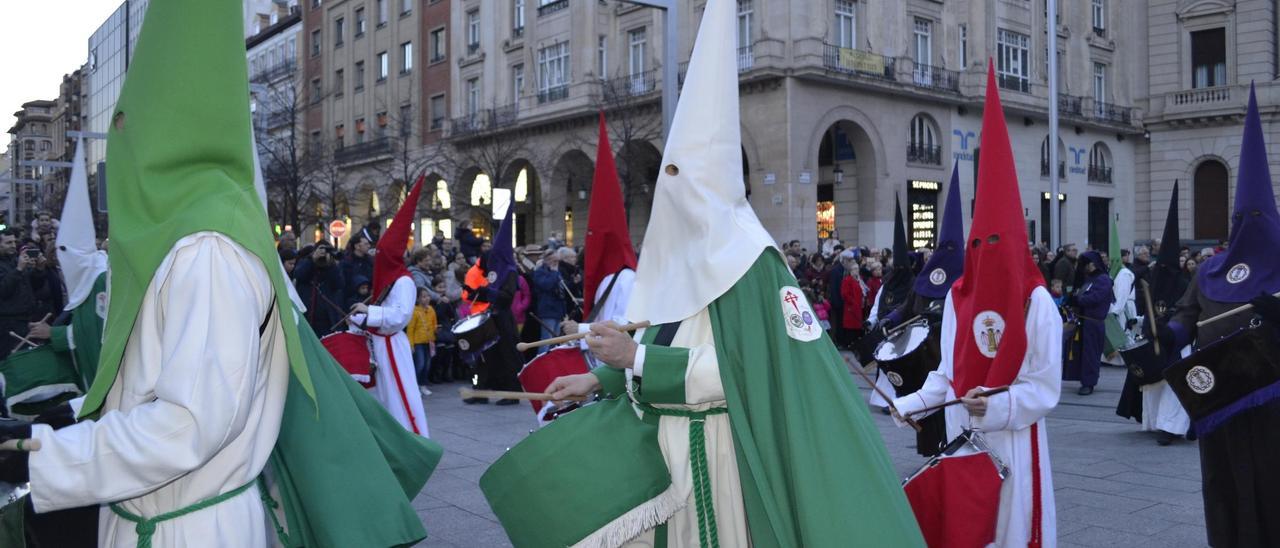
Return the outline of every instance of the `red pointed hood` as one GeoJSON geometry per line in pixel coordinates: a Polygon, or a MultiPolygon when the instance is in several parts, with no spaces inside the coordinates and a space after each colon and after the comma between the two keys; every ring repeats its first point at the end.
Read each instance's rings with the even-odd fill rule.
{"type": "Polygon", "coordinates": [[[408,247],[408,241],[413,225],[421,188],[424,178],[420,176],[397,212],[390,227],[385,230],[377,243],[374,265],[373,285],[371,294],[380,300],[384,291],[393,285],[398,278],[410,275],[406,267],[404,257],[408,247]]]}
{"type": "Polygon", "coordinates": [[[597,289],[605,277],[618,272],[625,268],[636,269],[637,260],[628,231],[626,214],[616,167],[610,145],[603,111],[599,116],[599,137],[596,166],[593,183],[584,253],[584,293],[583,314],[590,314],[597,289]]]}
{"type": "Polygon", "coordinates": [[[965,255],[964,275],[954,285],[951,294],[956,320],[953,387],[957,395],[962,395],[975,386],[995,387],[1011,383],[1019,372],[1027,345],[1025,315],[1028,299],[1035,288],[1043,285],[1042,276],[1031,258],[1012,152],[993,69],[995,63],[989,62],[987,87],[981,138],[981,160],[978,167],[975,209],[965,255]]]}

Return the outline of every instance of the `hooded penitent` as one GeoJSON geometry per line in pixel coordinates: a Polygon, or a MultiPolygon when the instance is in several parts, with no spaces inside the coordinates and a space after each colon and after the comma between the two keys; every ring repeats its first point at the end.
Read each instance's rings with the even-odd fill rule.
{"type": "Polygon", "coordinates": [[[62,212],[56,240],[58,262],[66,283],[67,303],[65,310],[73,310],[85,301],[98,277],[107,270],[107,254],[97,249],[94,222],[90,207],[83,144],[82,140],[77,140],[71,176],[62,212]]]}
{"type": "Polygon", "coordinates": [[[902,214],[899,199],[895,196],[894,242],[893,247],[892,268],[881,290],[880,305],[879,312],[882,317],[886,316],[904,302],[912,287],[915,277],[912,266],[912,258],[908,247],[904,221],[902,214]]]}
{"type": "Polygon", "coordinates": [[[758,251],[774,247],[774,239],[762,226],[747,200],[741,169],[741,138],[733,16],[723,22],[707,15],[722,2],[708,2],[666,144],[641,255],[626,317],[633,321],[648,320],[654,325],[679,321],[692,316],[728,290],[758,259],[758,251]]]}
{"type": "MultiPolygon", "coordinates": [[[[1096,251],[1088,251],[1080,255],[1085,264],[1091,264],[1096,268],[1095,272],[1107,273],[1109,267],[1106,261],[1104,261],[1100,253],[1096,251]]],[[[1091,276],[1094,274],[1086,274],[1086,276],[1091,276]]],[[[1082,270],[1084,267],[1082,264],[1082,270]]]]}
{"type": "Polygon", "coordinates": [[[1171,307],[1183,295],[1178,291],[1180,274],[1179,259],[1181,246],[1180,239],[1178,209],[1179,183],[1175,181],[1171,196],[1161,241],[1161,247],[1155,262],[1150,268],[1151,298],[1157,311],[1171,307]]]}
{"type": "Polygon", "coordinates": [[[963,222],[961,210],[960,187],[958,177],[958,165],[953,170],[945,203],[936,248],[914,283],[914,291],[918,295],[932,299],[944,298],[954,282],[962,275],[964,264],[964,243],[963,222]]]}
{"type": "Polygon", "coordinates": [[[1280,262],[1275,259],[1276,250],[1280,248],[1280,214],[1277,209],[1268,162],[1266,147],[1255,95],[1251,83],[1251,87],[1242,140],[1234,210],[1227,250],[1210,258],[1199,270],[1199,290],[1208,298],[1219,302],[1234,303],[1246,302],[1262,293],[1270,294],[1280,290],[1280,262]]]}
{"type": "Polygon", "coordinates": [[[981,140],[982,160],[979,165],[977,199],[966,251],[964,273],[951,290],[956,319],[957,334],[955,338],[953,387],[956,394],[965,394],[975,386],[995,387],[1010,384],[1018,374],[1027,348],[1027,338],[1024,316],[1032,290],[1044,284],[1043,277],[1031,258],[1011,148],[994,74],[994,62],[989,64],[981,140]]]}
{"type": "Polygon", "coordinates": [[[492,247],[487,257],[483,257],[485,274],[490,286],[500,288],[509,275],[517,272],[517,269],[513,245],[513,226],[514,204],[510,204],[493,242],[492,247]]]}
{"type": "MultiPolygon", "coordinates": [[[[84,415],[97,413],[118,375],[123,351],[155,271],[179,239],[198,232],[213,231],[228,237],[263,262],[272,285],[291,370],[279,434],[268,465],[270,481],[286,516],[281,526],[287,546],[385,546],[415,543],[426,535],[410,501],[424,485],[440,456],[439,448],[429,440],[408,433],[333,361],[305,322],[299,324],[282,269],[271,235],[265,207],[256,194],[241,4],[235,2],[198,0],[153,0],[109,130],[107,153],[111,211],[110,302],[99,372],[81,410],[84,415]]],[[[258,323],[262,319],[238,317],[220,321],[258,323]]]]}
{"type": "Polygon", "coordinates": [[[1113,216],[1110,231],[1108,257],[1109,264],[1108,270],[1111,277],[1115,278],[1116,276],[1124,266],[1121,254],[1120,242],[1120,238],[1118,230],[1118,219],[1113,216]]]}
{"type": "Polygon", "coordinates": [[[599,114],[599,137],[595,173],[593,181],[584,254],[584,291],[583,314],[589,315],[594,304],[596,291],[604,278],[626,268],[635,269],[638,263],[627,228],[627,219],[613,155],[609,142],[604,113],[599,114]]]}
{"type": "Polygon", "coordinates": [[[374,261],[373,285],[371,294],[378,298],[393,285],[398,278],[410,275],[405,264],[405,254],[408,247],[408,241],[414,222],[417,206],[424,177],[420,176],[397,212],[391,224],[378,241],[374,261]]]}

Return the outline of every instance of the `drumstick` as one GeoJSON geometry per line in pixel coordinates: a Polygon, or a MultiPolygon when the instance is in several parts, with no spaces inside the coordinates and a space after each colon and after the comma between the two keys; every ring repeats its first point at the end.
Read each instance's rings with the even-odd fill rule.
{"type": "MultiPolygon", "coordinates": [[[[541,393],[506,391],[482,390],[477,390],[466,388],[460,388],[459,393],[462,398],[484,398],[529,400],[540,401],[553,401],[551,394],[541,393]]],[[[569,396],[555,401],[585,401],[588,399],[584,396],[569,396]]]]}
{"type": "Polygon", "coordinates": [[[15,439],[2,442],[0,442],[0,451],[23,451],[32,452],[39,451],[41,447],[41,442],[37,439],[29,439],[19,440],[15,439]]]}
{"type": "Polygon", "coordinates": [[[24,343],[32,347],[37,347],[38,345],[30,340],[10,330],[9,335],[18,339],[24,343]]]}
{"type": "MultiPolygon", "coordinates": [[[[893,399],[884,393],[861,367],[851,363],[845,357],[845,362],[852,367],[875,392],[887,402],[888,406],[896,412],[896,407],[892,404],[893,399]]],[[[914,429],[915,431],[919,432],[923,429],[917,422],[910,418],[899,414],[903,421],[914,429]]]]}
{"type": "MultiPolygon", "coordinates": [[[[1233,316],[1237,314],[1251,310],[1254,308],[1252,304],[1247,304],[1222,313],[1205,320],[1200,321],[1196,324],[1198,328],[1203,327],[1208,324],[1233,316]]],[[[1274,297],[1280,298],[1280,293],[1274,293],[1274,297]]]]}
{"type": "MultiPolygon", "coordinates": [[[[915,411],[909,412],[908,415],[923,414],[947,407],[957,404],[962,403],[962,398],[957,398],[937,405],[931,406],[915,411]]],[[[987,397],[999,394],[1008,391],[1010,387],[1007,385],[974,394],[974,398],[987,397]]]]}
{"type": "MultiPolygon", "coordinates": [[[[339,327],[343,325],[348,319],[356,313],[353,309],[345,315],[342,319],[331,327],[329,331],[335,331],[339,327]]],[[[371,294],[362,301],[361,300],[361,304],[368,304],[373,295],[371,294]]]]}
{"type": "MultiPolygon", "coordinates": [[[[585,338],[591,333],[587,332],[560,336],[529,343],[518,343],[516,346],[518,351],[522,352],[532,348],[536,348],[561,344],[580,340],[585,338]]],[[[624,332],[630,332],[649,327],[651,322],[646,321],[642,321],[621,326],[617,329],[624,332]]]]}

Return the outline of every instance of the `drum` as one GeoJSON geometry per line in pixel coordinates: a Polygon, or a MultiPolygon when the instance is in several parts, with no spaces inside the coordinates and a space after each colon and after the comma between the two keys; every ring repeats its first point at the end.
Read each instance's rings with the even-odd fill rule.
{"type": "MultiPolygon", "coordinates": [[[[553,348],[538,356],[526,364],[518,375],[519,381],[525,391],[539,393],[545,392],[548,386],[558,377],[590,372],[582,351],[577,344],[553,348]]],[[[540,413],[543,407],[548,402],[530,400],[531,404],[535,413],[540,413]]]]}
{"type": "Polygon", "coordinates": [[[498,342],[499,335],[496,323],[488,311],[468,316],[457,321],[452,327],[452,331],[455,336],[458,351],[465,356],[473,357],[487,350],[498,342]]]}
{"type": "Polygon", "coordinates": [[[1280,396],[1280,347],[1276,331],[1255,319],[1253,323],[1197,350],[1186,358],[1175,363],[1164,372],[1165,378],[1192,420],[1196,434],[1203,436],[1230,420],[1236,414],[1267,403],[1280,396]]]}
{"type": "Polygon", "coordinates": [[[1138,384],[1143,385],[1152,384],[1164,380],[1163,373],[1173,361],[1167,358],[1173,354],[1172,349],[1162,349],[1162,353],[1159,357],[1155,353],[1154,347],[1149,340],[1139,340],[1136,345],[1120,350],[1121,355],[1130,373],[1138,384]]]}
{"type": "Polygon", "coordinates": [[[671,484],[671,477],[657,440],[658,425],[643,421],[626,398],[618,398],[591,404],[558,419],[527,437],[496,460],[478,480],[481,490],[514,546],[571,546],[643,505],[650,508],[651,514],[631,517],[659,522],[668,518],[661,508],[680,508],[685,502],[663,494],[671,484]],[[625,463],[626,474],[618,474],[620,463],[625,463]],[[592,478],[609,478],[605,481],[583,481],[592,478]]]}
{"type": "Polygon", "coordinates": [[[916,472],[904,480],[904,489],[928,546],[985,546],[994,541],[999,509],[999,500],[1002,482],[1008,473],[1008,468],[986,445],[977,432],[965,431],[945,448],[941,454],[931,459],[916,472]]]}
{"type": "Polygon", "coordinates": [[[936,368],[940,361],[939,335],[936,330],[931,330],[927,322],[922,320],[898,328],[876,347],[873,357],[881,371],[885,373],[899,397],[918,391],[922,386],[928,374],[936,368]]]}
{"type": "Polygon", "coordinates": [[[82,393],[77,383],[79,378],[70,355],[56,352],[49,345],[16,352],[0,363],[0,382],[3,386],[8,413],[16,418],[31,418],[59,404],[78,396],[82,393]]]}
{"type": "Polygon", "coordinates": [[[369,388],[376,386],[375,367],[372,357],[369,337],[363,334],[348,332],[341,332],[331,334],[321,338],[321,343],[350,376],[364,387],[369,388]]]}

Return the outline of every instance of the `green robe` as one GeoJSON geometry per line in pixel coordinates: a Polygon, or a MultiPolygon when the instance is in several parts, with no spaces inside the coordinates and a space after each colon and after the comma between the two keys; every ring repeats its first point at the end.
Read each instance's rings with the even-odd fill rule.
{"type": "Polygon", "coordinates": [[[51,346],[56,352],[70,354],[79,376],[79,388],[84,392],[92,385],[96,373],[101,346],[102,332],[106,311],[106,274],[102,273],[96,278],[89,295],[79,306],[72,310],[70,324],[51,328],[51,346]]]}
{"type": "MultiPolygon", "coordinates": [[[[882,440],[841,356],[825,334],[798,337],[785,323],[793,320],[784,295],[798,284],[778,253],[768,249],[733,287],[709,306],[716,356],[727,405],[747,524],[753,546],[923,546],[923,539],[882,440]]],[[[529,437],[507,455],[515,455],[524,444],[552,449],[559,446],[561,466],[538,469],[540,484],[579,485],[594,483],[581,465],[612,449],[576,438],[569,446],[554,438],[572,438],[571,423],[588,423],[608,413],[622,429],[640,429],[624,415],[615,414],[613,405],[598,404],[570,414],[529,437]]],[[[659,403],[682,401],[689,349],[646,346],[642,388],[634,394],[638,400],[659,403]]],[[[538,501],[537,493],[511,493],[510,487],[523,481],[509,472],[504,456],[488,471],[480,483],[516,546],[553,546],[553,542],[513,518],[519,511],[512,500],[538,501]]],[[[623,462],[614,468],[615,477],[603,476],[597,481],[615,487],[615,497],[649,498],[622,491],[662,483],[663,475],[652,473],[651,463],[623,462]],[[615,476],[642,467],[649,480],[615,476]]],[[[617,370],[597,370],[604,393],[626,393],[624,374],[617,370]]],[[[573,518],[574,523],[608,524],[617,514],[573,518]]],[[[617,513],[608,505],[601,504],[600,512],[617,513]]],[[[636,436],[641,440],[656,440],[656,436],[636,436]]],[[[643,338],[652,341],[653,328],[643,338]]]]}

